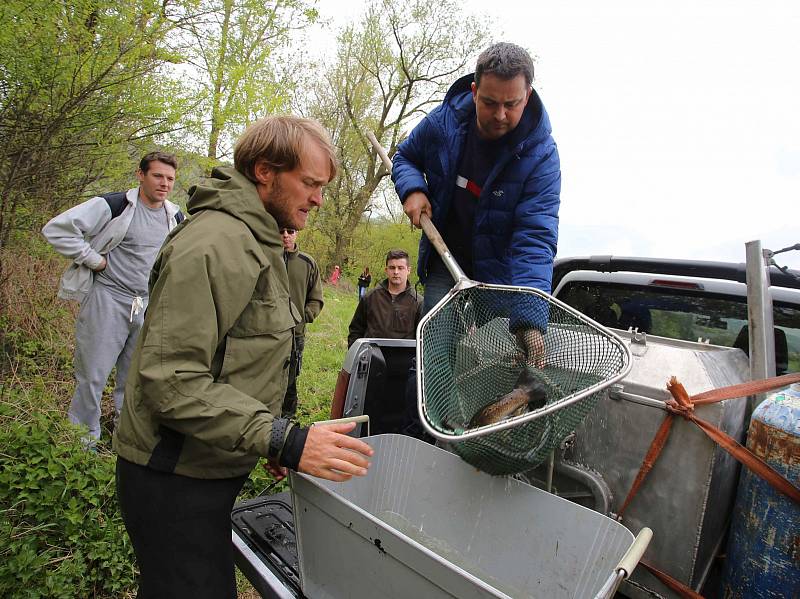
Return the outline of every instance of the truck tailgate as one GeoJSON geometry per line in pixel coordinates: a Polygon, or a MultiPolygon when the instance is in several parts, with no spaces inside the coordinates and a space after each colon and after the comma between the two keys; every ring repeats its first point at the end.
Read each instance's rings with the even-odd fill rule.
{"type": "Polygon", "coordinates": [[[289,491],[265,497],[259,497],[236,504],[231,514],[232,528],[232,539],[236,564],[259,593],[266,598],[294,599],[303,597],[300,588],[298,560],[291,497],[289,491]]]}

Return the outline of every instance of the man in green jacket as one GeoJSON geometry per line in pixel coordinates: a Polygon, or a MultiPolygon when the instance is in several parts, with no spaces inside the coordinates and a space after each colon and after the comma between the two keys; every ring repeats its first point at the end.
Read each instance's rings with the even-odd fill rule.
{"type": "Polygon", "coordinates": [[[282,409],[282,416],[292,418],[296,415],[298,399],[296,380],[301,370],[305,339],[305,325],[314,321],[321,311],[324,304],[321,279],[317,264],[311,256],[299,250],[296,242],[298,230],[284,226],[280,231],[284,249],[284,259],[288,273],[290,296],[294,304],[302,313],[302,321],[295,327],[293,356],[287,389],[282,409]]]}
{"type": "Polygon", "coordinates": [[[270,117],[252,124],[239,139],[234,150],[234,168],[215,168],[207,182],[193,187],[187,207],[190,217],[169,235],[155,263],[150,278],[150,301],[128,378],[122,414],[113,438],[117,459],[117,496],[140,570],[139,597],[235,598],[236,590],[230,535],[230,512],[239,491],[260,457],[267,457],[269,471],[281,478],[288,468],[338,482],[366,474],[372,449],[361,441],[346,435],[354,424],[301,428],[279,417],[288,379],[293,332],[302,317],[290,299],[279,228],[304,228],[310,210],[322,204],[321,190],[336,174],[336,157],[327,132],[315,121],[290,117],[270,117]]]}

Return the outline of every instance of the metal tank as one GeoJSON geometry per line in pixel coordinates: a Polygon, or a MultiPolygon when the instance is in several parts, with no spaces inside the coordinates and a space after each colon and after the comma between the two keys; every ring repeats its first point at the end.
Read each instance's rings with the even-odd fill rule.
{"type": "MultiPolygon", "coordinates": [[[[598,501],[598,493],[587,485],[595,499],[594,510],[608,504],[612,516],[621,507],[653,438],[666,414],[664,401],[670,398],[665,385],[673,374],[683,384],[690,395],[746,381],[749,377],[748,359],[741,350],[669,339],[632,332],[620,334],[630,344],[634,367],[621,383],[611,387],[607,399],[601,401],[577,429],[571,445],[560,459],[602,479],[610,494],[610,501],[598,501]]],[[[730,455],[716,445],[692,423],[676,417],[667,446],[624,515],[623,523],[633,531],[645,526],[652,528],[654,536],[644,560],[698,591],[704,586],[727,529],[735,497],[739,465],[730,455]]],[[[746,399],[736,399],[697,407],[696,414],[741,442],[745,433],[746,399]]],[[[676,594],[642,568],[637,568],[629,584],[621,589],[626,596],[636,599],[677,598],[676,594]]],[[[554,469],[559,473],[558,461],[554,469]]]]}
{"type": "MultiPolygon", "coordinates": [[[[723,578],[724,599],[800,598],[800,507],[748,470],[743,470],[736,498],[723,578]]],[[[800,385],[796,384],[789,388],[772,394],[756,408],[752,416],[748,434],[747,447],[795,485],[800,487],[800,385]]]]}

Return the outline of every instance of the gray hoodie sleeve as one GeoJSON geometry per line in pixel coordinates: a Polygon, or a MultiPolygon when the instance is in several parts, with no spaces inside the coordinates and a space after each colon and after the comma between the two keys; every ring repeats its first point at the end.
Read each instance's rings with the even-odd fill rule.
{"type": "Polygon", "coordinates": [[[43,235],[58,253],[73,260],[77,264],[93,269],[101,264],[103,257],[91,247],[88,240],[96,235],[111,219],[111,211],[105,199],[101,197],[94,197],[58,215],[49,221],[42,229],[43,235]]]}

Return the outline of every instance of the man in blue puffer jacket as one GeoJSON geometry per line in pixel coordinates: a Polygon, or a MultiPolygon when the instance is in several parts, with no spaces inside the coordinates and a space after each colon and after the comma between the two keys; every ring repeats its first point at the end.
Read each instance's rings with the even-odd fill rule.
{"type": "MultiPolygon", "coordinates": [[[[532,89],[533,61],[525,49],[511,43],[498,43],[480,53],[475,72],[460,79],[450,88],[442,104],[430,112],[399,147],[395,155],[392,177],[406,213],[417,227],[422,213],[426,213],[437,227],[457,262],[469,277],[483,282],[531,287],[550,293],[552,266],[556,251],[560,186],[560,163],[547,114],[537,93],[532,89]]],[[[420,242],[418,273],[425,286],[424,312],[428,311],[450,290],[454,281],[425,235],[420,242]]],[[[530,357],[540,356],[546,320],[534,318],[514,330],[530,357]]]]}

